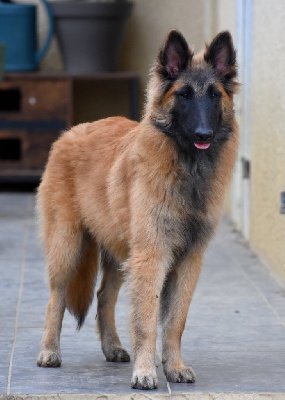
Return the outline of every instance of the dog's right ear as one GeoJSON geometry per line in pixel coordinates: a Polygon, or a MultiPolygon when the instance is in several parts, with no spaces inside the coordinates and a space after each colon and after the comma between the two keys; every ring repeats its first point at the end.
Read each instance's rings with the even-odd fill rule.
{"type": "Polygon", "coordinates": [[[175,80],[182,71],[186,69],[189,62],[192,58],[193,54],[190,50],[186,41],[182,34],[176,30],[171,30],[168,35],[158,57],[159,66],[158,70],[164,77],[171,80],[175,80]]]}

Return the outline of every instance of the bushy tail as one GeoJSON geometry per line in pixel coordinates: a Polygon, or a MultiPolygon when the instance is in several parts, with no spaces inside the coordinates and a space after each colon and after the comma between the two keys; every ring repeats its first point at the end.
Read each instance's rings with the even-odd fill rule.
{"type": "Polygon", "coordinates": [[[75,273],[69,281],[66,288],[65,294],[66,306],[72,315],[74,315],[78,322],[77,329],[79,330],[83,324],[93,299],[98,269],[98,247],[95,241],[89,234],[85,233],[82,247],[81,258],[79,259],[75,273]]]}

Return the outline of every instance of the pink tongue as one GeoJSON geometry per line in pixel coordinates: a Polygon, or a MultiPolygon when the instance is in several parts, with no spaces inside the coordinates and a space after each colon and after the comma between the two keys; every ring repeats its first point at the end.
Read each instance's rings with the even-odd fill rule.
{"type": "Polygon", "coordinates": [[[203,144],[194,142],[195,147],[199,149],[206,149],[210,147],[210,143],[203,144]]]}

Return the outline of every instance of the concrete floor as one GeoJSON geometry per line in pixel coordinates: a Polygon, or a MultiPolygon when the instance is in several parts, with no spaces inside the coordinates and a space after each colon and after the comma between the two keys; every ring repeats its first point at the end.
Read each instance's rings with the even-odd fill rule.
{"type": "MultiPolygon", "coordinates": [[[[76,332],[76,322],[67,312],[64,319],[61,343],[63,363],[61,368],[47,369],[36,367],[36,360],[43,329],[45,310],[48,298],[48,289],[44,282],[44,262],[41,247],[37,238],[37,231],[33,211],[34,195],[1,193],[0,200],[0,399],[40,398],[87,399],[151,398],[232,399],[250,399],[285,398],[285,292],[263,266],[227,221],[223,220],[217,235],[207,253],[202,273],[190,310],[182,342],[182,350],[186,365],[192,365],[198,378],[194,384],[168,384],[163,375],[160,360],[160,337],[157,346],[157,360],[159,375],[159,386],[157,390],[141,393],[130,388],[132,363],[107,363],[100,349],[100,343],[94,331],[94,317],[96,313],[96,300],[93,305],[85,324],[80,332],[76,332]]],[[[117,323],[122,342],[127,349],[131,349],[128,323],[128,304],[126,298],[126,288],[122,288],[117,307],[117,323]]]]}

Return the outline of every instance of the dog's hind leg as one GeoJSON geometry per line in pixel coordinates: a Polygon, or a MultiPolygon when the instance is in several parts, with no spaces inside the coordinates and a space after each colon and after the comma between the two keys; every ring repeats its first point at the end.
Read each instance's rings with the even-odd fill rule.
{"type": "Polygon", "coordinates": [[[60,335],[62,323],[65,307],[64,295],[63,291],[58,288],[51,288],[51,291],[46,314],[46,319],[43,337],[40,350],[37,361],[37,365],[43,367],[58,367],[61,365],[60,342],[60,335]]]}
{"type": "Polygon", "coordinates": [[[184,365],[181,354],[181,338],[184,330],[187,314],[194,290],[196,286],[202,265],[203,255],[198,254],[187,257],[183,262],[170,272],[164,285],[161,300],[161,316],[163,331],[163,344],[162,359],[164,372],[168,381],[173,382],[195,382],[195,375],[192,369],[184,365]]]}
{"type": "Polygon", "coordinates": [[[107,361],[120,362],[126,362],[130,361],[130,357],[127,351],[122,346],[115,327],[115,307],[120,288],[123,282],[123,275],[117,263],[109,254],[105,249],[101,249],[101,263],[103,271],[103,276],[100,288],[97,293],[98,300],[97,309],[97,325],[101,340],[102,349],[107,361]]]}
{"type": "Polygon", "coordinates": [[[45,238],[46,256],[48,270],[50,289],[50,296],[47,308],[44,333],[37,362],[38,366],[47,367],[58,367],[61,365],[60,344],[60,334],[62,325],[62,321],[66,305],[65,293],[68,283],[76,270],[82,247],[82,243],[83,233],[81,227],[77,226],[70,226],[66,224],[62,224],[56,223],[54,219],[52,226],[46,226],[45,238]]]}

